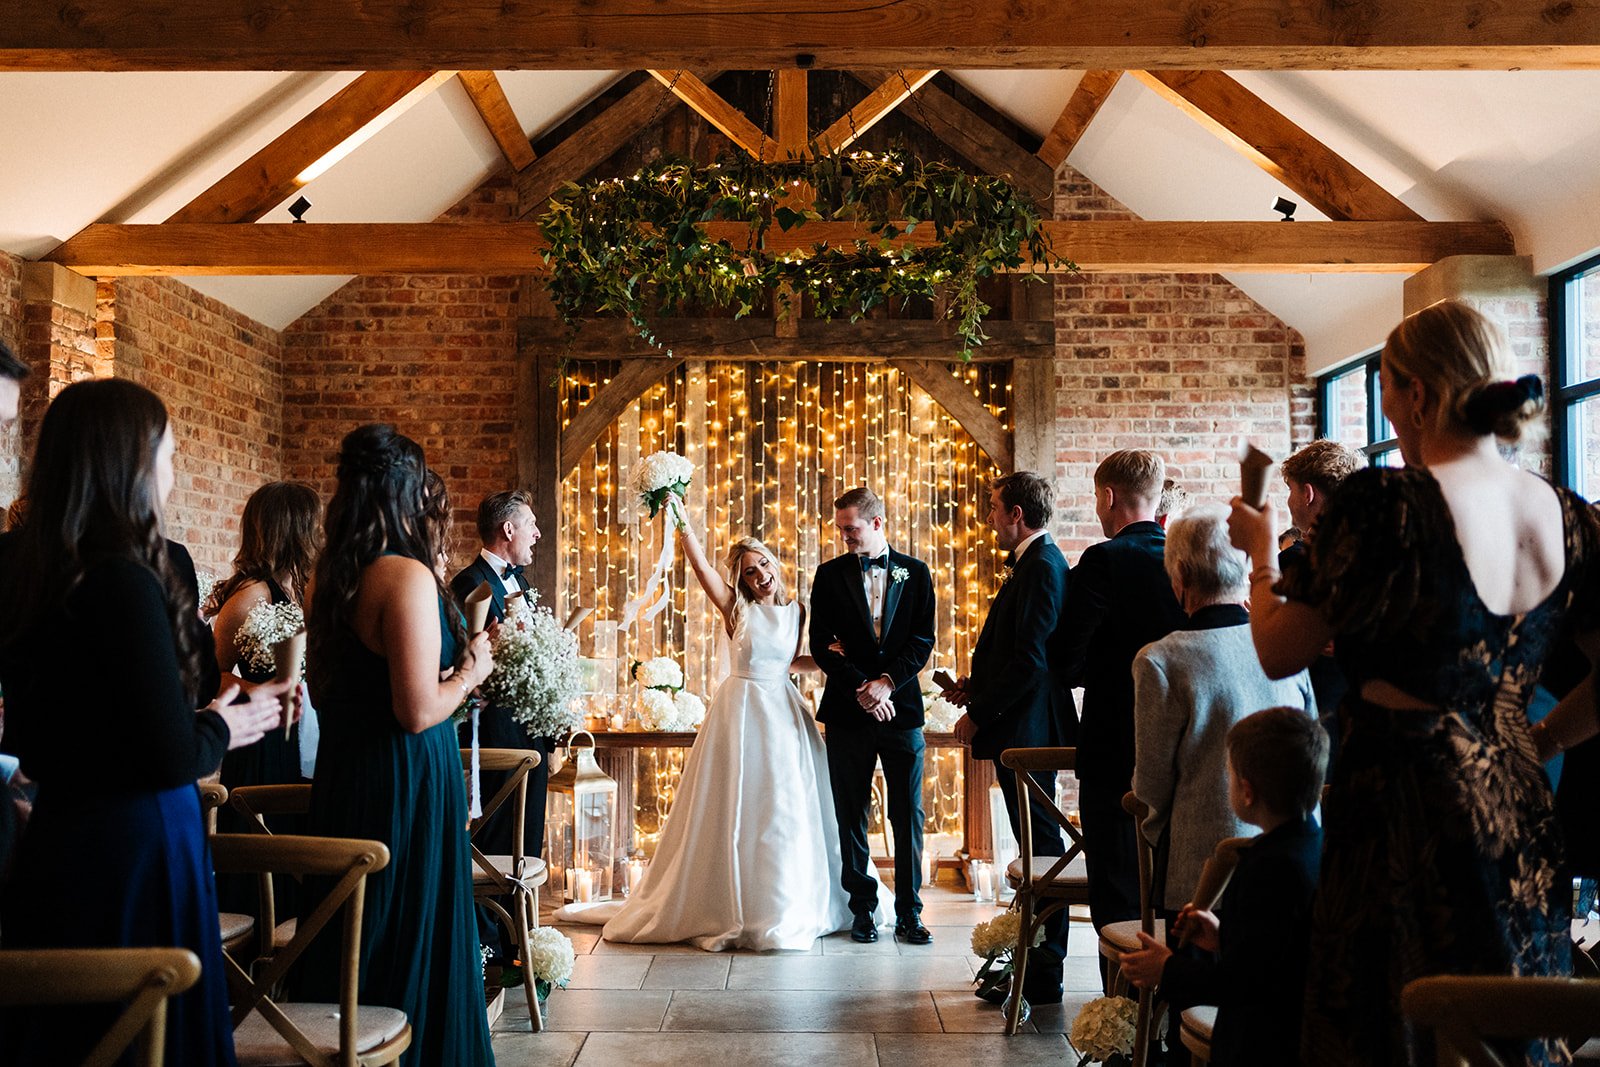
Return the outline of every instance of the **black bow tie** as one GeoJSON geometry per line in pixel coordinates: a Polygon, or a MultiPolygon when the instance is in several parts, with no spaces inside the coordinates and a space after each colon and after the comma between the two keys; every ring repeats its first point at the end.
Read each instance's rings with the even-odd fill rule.
{"type": "Polygon", "coordinates": [[[508,564],[500,571],[500,576],[504,579],[510,579],[516,576],[522,575],[524,568],[520,565],[508,564]]]}
{"type": "Polygon", "coordinates": [[[875,557],[860,557],[861,569],[865,572],[874,567],[887,569],[888,563],[888,559],[887,554],[875,557]]]}

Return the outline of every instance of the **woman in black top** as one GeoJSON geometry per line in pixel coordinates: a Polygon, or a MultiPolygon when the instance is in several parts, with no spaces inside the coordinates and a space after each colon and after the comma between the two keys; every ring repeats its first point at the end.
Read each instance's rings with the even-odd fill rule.
{"type": "MultiPolygon", "coordinates": [[[[7,545],[0,568],[0,679],[8,701],[4,744],[40,789],[0,911],[6,948],[184,946],[201,957],[203,979],[168,1008],[166,1063],[232,1064],[234,1057],[210,864],[194,781],[216,770],[226,750],[255,742],[279,721],[279,692],[263,686],[244,704],[229,706],[232,689],[196,713],[205,657],[196,641],[194,595],[176,573],[162,534],[162,506],[173,484],[173,438],[165,408],[153,393],[125,380],[94,380],[71,385],[52,403],[43,421],[29,483],[30,520],[7,545]],[[92,669],[86,670],[85,647],[92,648],[92,669]]],[[[105,1031],[77,1009],[7,1014],[0,1025],[0,1062],[76,1062],[105,1031]]]]}

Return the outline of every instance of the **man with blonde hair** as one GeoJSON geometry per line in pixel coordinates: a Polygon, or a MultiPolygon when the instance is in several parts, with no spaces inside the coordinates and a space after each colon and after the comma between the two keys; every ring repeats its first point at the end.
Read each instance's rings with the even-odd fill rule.
{"type": "Polygon", "coordinates": [[[1139,650],[1183,625],[1186,619],[1176,600],[1164,566],[1165,533],[1154,517],[1167,473],[1162,458],[1145,450],[1122,450],[1105,457],[1094,474],[1095,511],[1107,540],[1086,549],[1071,573],[1052,660],[1065,686],[1084,688],[1078,740],[1076,775],[1080,784],[1080,815],[1084,834],[1091,918],[1097,930],[1109,923],[1138,918],[1139,903],[1135,825],[1120,803],[1131,787],[1134,763],[1133,662],[1139,650]]]}

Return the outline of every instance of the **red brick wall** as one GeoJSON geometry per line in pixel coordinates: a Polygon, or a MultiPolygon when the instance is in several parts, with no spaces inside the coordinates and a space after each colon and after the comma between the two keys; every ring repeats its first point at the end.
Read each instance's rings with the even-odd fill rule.
{"type": "MultiPolygon", "coordinates": [[[[20,352],[23,330],[21,283],[22,259],[0,250],[0,339],[15,351],[20,352]]],[[[20,428],[14,425],[0,429],[0,506],[7,506],[20,493],[21,457],[22,450],[20,428]]]]}
{"type": "MultiPolygon", "coordinates": [[[[397,275],[356,278],[284,332],[286,476],[307,481],[331,496],[338,445],[347,431],[368,422],[391,422],[422,446],[430,463],[446,480],[457,516],[456,557],[463,560],[477,550],[474,522],[477,503],[485,494],[516,486],[515,415],[517,328],[521,279],[513,277],[397,275]]],[[[508,183],[492,180],[443,217],[488,222],[511,221],[516,213],[516,192],[508,183]]]]}
{"type": "MultiPolygon", "coordinates": [[[[1305,376],[1304,348],[1298,334],[1218,275],[1086,275],[1058,277],[1055,282],[1058,535],[1070,557],[1103,537],[1093,510],[1093,471],[1102,457],[1119,448],[1143,448],[1157,452],[1196,502],[1225,502],[1238,491],[1237,442],[1243,435],[1280,459],[1312,436],[1315,421],[1305,376]]],[[[1122,220],[1136,216],[1068,166],[1057,175],[1056,218],[1079,220],[1122,220]]]]}
{"type": "Polygon", "coordinates": [[[102,365],[157,392],[167,404],[177,440],[177,485],[166,509],[170,535],[190,548],[198,567],[225,575],[237,550],[239,517],[246,499],[261,484],[283,477],[283,343],[278,333],[171,279],[124,278],[100,283],[97,302],[98,342],[102,365]]]}

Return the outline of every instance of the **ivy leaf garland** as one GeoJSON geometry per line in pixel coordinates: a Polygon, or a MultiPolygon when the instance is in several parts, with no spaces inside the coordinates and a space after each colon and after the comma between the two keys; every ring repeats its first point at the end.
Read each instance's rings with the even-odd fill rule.
{"type": "Polygon", "coordinates": [[[1078,269],[1054,253],[1035,205],[1004,178],[972,175],[945,163],[921,161],[899,147],[884,153],[861,152],[801,161],[762,162],[742,156],[703,166],[679,159],[664,159],[632,176],[566,184],[538,221],[548,245],[544,257],[551,270],[549,290],[565,321],[574,326],[582,315],[624,314],[646,342],[662,348],[650,319],[696,307],[730,308],[741,318],[774,291],[787,305],[797,296],[809,298],[818,317],[857,320],[881,305],[913,298],[946,299],[946,316],[955,320],[964,360],[986,339],[981,320],[991,309],[978,295],[979,280],[1033,263],[1026,276],[1042,282],[1047,269],[1078,269]],[[839,248],[819,243],[803,251],[768,252],[764,240],[772,225],[784,232],[812,221],[860,222],[870,235],[839,248]],[[704,223],[745,223],[737,240],[709,238],[704,223]],[[934,243],[920,247],[905,238],[925,226],[933,231],[934,243]]]}

